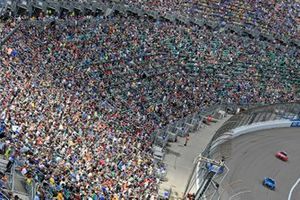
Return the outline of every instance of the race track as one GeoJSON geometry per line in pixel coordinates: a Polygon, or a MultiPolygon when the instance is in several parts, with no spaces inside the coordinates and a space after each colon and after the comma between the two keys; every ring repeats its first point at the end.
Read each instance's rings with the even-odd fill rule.
{"type": "MultiPolygon", "coordinates": [[[[247,134],[236,138],[230,141],[231,148],[229,156],[226,161],[229,171],[222,182],[219,191],[221,194],[221,200],[287,200],[291,189],[295,183],[300,177],[300,128],[286,128],[284,129],[274,129],[247,134]],[[277,183],[277,187],[275,191],[272,191],[262,185],[262,181],[264,177],[271,177],[275,179],[277,183]],[[289,161],[285,163],[275,157],[275,153],[282,150],[286,151],[289,157],[289,161]]],[[[293,188],[295,188],[291,196],[291,200],[300,200],[300,183],[293,188]]]]}

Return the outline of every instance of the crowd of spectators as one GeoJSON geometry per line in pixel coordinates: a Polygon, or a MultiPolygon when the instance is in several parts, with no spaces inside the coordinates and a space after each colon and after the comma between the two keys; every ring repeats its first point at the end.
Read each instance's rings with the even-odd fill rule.
{"type": "Polygon", "coordinates": [[[293,0],[282,0],[278,1],[272,0],[242,0],[244,1],[236,0],[191,0],[187,1],[181,0],[171,0],[173,1],[165,0],[122,0],[118,2],[122,2],[128,5],[135,5],[146,10],[151,11],[155,10],[163,14],[175,14],[187,17],[209,19],[223,24],[226,23],[236,23],[248,29],[257,29],[262,32],[268,33],[273,32],[273,34],[282,36],[282,35],[300,39],[300,20],[299,16],[300,10],[300,5],[299,1],[293,0]]]}
{"type": "Polygon", "coordinates": [[[15,20],[10,19],[9,21],[8,19],[8,21],[4,23],[0,23],[0,38],[2,39],[4,38],[15,28],[16,24],[15,20]]]}
{"type": "Polygon", "coordinates": [[[241,36],[223,29],[214,32],[208,28],[191,25],[182,25],[164,21],[153,21],[147,18],[127,17],[117,15],[107,19],[84,17],[77,17],[52,21],[41,19],[20,22],[20,27],[9,39],[0,51],[0,89],[1,123],[0,132],[4,154],[10,161],[15,162],[23,175],[27,177],[28,185],[35,179],[41,182],[36,199],[44,199],[50,195],[60,199],[142,199],[157,199],[157,190],[159,181],[156,177],[155,163],[152,157],[150,135],[154,130],[188,114],[222,103],[233,103],[237,104],[289,102],[299,100],[300,53],[298,48],[241,36]]]}

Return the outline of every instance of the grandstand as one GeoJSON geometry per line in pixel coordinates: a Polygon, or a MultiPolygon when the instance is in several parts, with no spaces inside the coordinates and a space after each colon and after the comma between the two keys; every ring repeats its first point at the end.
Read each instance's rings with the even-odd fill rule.
{"type": "Polygon", "coordinates": [[[248,110],[241,115],[234,115],[223,127],[230,129],[241,126],[283,117],[289,118],[300,107],[291,105],[289,112],[282,113],[280,107],[274,112],[273,104],[280,104],[299,101],[300,69],[298,20],[296,11],[299,6],[298,2],[272,3],[274,9],[266,9],[272,5],[267,3],[250,4],[246,1],[198,1],[192,4],[169,1],[159,4],[154,1],[31,1],[27,0],[17,1],[10,0],[2,4],[3,10],[0,33],[0,95],[1,124],[0,128],[2,155],[0,168],[3,175],[3,195],[10,199],[17,195],[23,199],[153,199],[159,199],[159,186],[165,177],[164,155],[168,142],[177,142],[177,137],[185,137],[190,133],[198,130],[226,113],[235,114],[240,108],[248,110]],[[256,108],[261,105],[272,105],[261,110],[256,108]]]}

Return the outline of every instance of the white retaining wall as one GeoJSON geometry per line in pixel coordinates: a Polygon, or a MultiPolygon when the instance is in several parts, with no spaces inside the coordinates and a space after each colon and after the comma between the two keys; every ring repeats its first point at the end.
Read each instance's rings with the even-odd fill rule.
{"type": "Polygon", "coordinates": [[[285,119],[283,120],[277,120],[262,122],[255,123],[250,125],[243,126],[233,129],[230,131],[222,135],[213,142],[210,150],[211,150],[212,153],[216,148],[216,147],[225,142],[241,135],[252,133],[259,131],[270,129],[279,128],[287,128],[292,126],[292,121],[290,120],[285,119]]]}

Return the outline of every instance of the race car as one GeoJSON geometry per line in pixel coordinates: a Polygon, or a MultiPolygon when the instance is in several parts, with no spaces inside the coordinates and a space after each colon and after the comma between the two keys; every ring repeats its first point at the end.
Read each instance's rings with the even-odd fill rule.
{"type": "Polygon", "coordinates": [[[275,156],[279,159],[286,162],[287,160],[288,162],[288,157],[286,152],[282,151],[280,151],[276,153],[275,156]]]}
{"type": "Polygon", "coordinates": [[[275,190],[276,186],[276,183],[274,179],[267,177],[265,177],[262,184],[266,187],[272,190],[275,190]]]}

